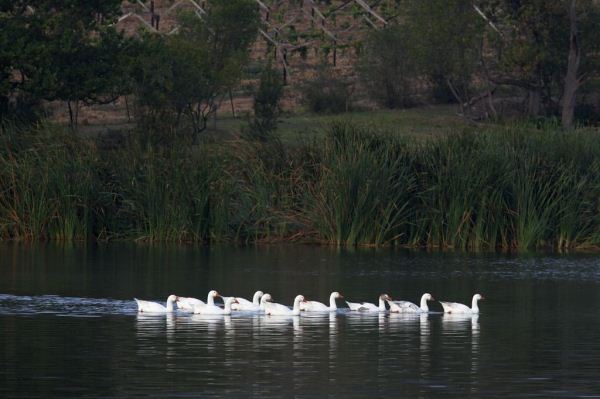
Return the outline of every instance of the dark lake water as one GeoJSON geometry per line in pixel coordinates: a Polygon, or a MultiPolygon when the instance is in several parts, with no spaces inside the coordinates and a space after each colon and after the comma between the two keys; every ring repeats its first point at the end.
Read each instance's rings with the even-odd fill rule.
{"type": "MultiPolygon", "coordinates": [[[[0,398],[69,397],[130,397],[325,398],[494,398],[499,397],[600,398],[600,255],[459,255],[366,250],[354,251],[299,246],[256,248],[159,248],[115,244],[107,246],[72,247],[0,245],[0,398]],[[415,302],[427,291],[438,299],[467,302],[476,291],[486,296],[478,316],[372,314],[351,313],[344,309],[332,314],[283,318],[246,314],[211,317],[181,313],[158,316],[137,315],[134,297],[164,302],[169,294],[204,298],[211,288],[225,294],[249,298],[256,289],[271,293],[276,302],[290,304],[297,293],[326,303],[331,291],[338,290],[349,300],[375,302],[380,292],[415,302]]],[[[439,304],[433,304],[432,311],[442,310],[439,304]]]]}

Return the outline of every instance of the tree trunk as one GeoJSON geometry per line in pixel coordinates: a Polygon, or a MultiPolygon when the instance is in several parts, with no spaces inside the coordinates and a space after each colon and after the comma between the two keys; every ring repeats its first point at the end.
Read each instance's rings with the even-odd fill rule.
{"type": "Polygon", "coordinates": [[[235,120],[236,116],[236,115],[234,103],[232,92],[231,88],[230,90],[229,88],[229,97],[232,111],[232,115],[235,120]]]}
{"type": "Polygon", "coordinates": [[[72,107],[71,102],[70,100],[67,100],[67,104],[69,113],[69,124],[71,129],[75,128],[74,127],[74,116],[72,107]]]}
{"type": "Polygon", "coordinates": [[[78,127],[78,120],[79,114],[80,104],[79,100],[76,100],[75,105],[75,110],[74,125],[77,130],[78,127]]]}
{"type": "Polygon", "coordinates": [[[125,95],[124,98],[125,103],[126,107],[127,116],[128,122],[131,122],[131,117],[129,105],[127,95],[125,95]]]}
{"type": "Polygon", "coordinates": [[[78,123],[79,107],[79,100],[75,100],[75,104],[73,108],[73,104],[71,100],[67,100],[68,109],[69,113],[69,117],[70,121],[69,122],[71,130],[75,131],[77,128],[78,123]]]}
{"type": "Polygon", "coordinates": [[[578,40],[576,14],[576,0],[571,0],[569,12],[570,28],[570,46],[568,58],[568,65],[565,78],[562,107],[562,124],[564,128],[569,129],[573,126],[574,112],[576,101],[576,94],[580,83],[577,76],[581,55],[578,40]]]}

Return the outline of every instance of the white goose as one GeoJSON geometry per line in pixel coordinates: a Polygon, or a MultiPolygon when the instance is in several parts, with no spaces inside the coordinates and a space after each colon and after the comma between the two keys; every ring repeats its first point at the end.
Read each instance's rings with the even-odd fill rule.
{"type": "Polygon", "coordinates": [[[178,300],[178,297],[174,295],[171,295],[167,298],[166,307],[164,305],[154,302],[147,301],[134,298],[137,304],[138,308],[138,312],[147,313],[172,313],[174,310],[173,304],[178,300]]]}
{"type": "Polygon", "coordinates": [[[362,302],[364,303],[358,303],[346,302],[348,305],[351,311],[361,311],[376,312],[374,311],[384,312],[386,311],[385,302],[393,299],[387,294],[380,294],[378,302],[378,306],[372,303],[362,302]]]}
{"type": "Polygon", "coordinates": [[[233,303],[232,310],[241,311],[258,311],[262,310],[260,303],[260,298],[264,295],[262,291],[255,291],[252,301],[250,301],[244,298],[236,297],[237,303],[233,303]]]}
{"type": "Polygon", "coordinates": [[[177,303],[177,307],[182,310],[192,312],[194,311],[195,307],[200,306],[208,305],[210,306],[214,306],[214,298],[220,296],[217,291],[211,290],[207,296],[207,300],[206,304],[202,301],[198,299],[190,297],[178,297],[177,303]]]}
{"type": "Polygon", "coordinates": [[[308,312],[327,312],[336,311],[337,309],[336,299],[344,297],[338,292],[332,292],[330,296],[329,306],[317,301],[306,301],[300,303],[300,310],[308,312]]]}
{"type": "Polygon", "coordinates": [[[445,313],[464,314],[478,314],[479,312],[478,301],[486,298],[479,294],[475,294],[472,299],[472,307],[470,308],[466,305],[458,303],[452,302],[444,302],[440,301],[445,313]]]}
{"type": "Polygon", "coordinates": [[[395,313],[425,313],[429,312],[427,301],[434,301],[433,295],[426,293],[422,295],[420,302],[420,306],[408,301],[388,301],[390,308],[390,312],[395,313]]]}
{"type": "Polygon", "coordinates": [[[265,314],[269,315],[286,316],[298,316],[300,313],[300,303],[304,301],[304,296],[298,295],[295,297],[294,302],[293,309],[281,304],[271,302],[272,298],[270,294],[264,294],[261,300],[261,304],[264,308],[265,314]]]}
{"type": "Polygon", "coordinates": [[[205,304],[198,306],[194,307],[194,314],[213,315],[230,315],[232,312],[232,304],[237,303],[236,299],[230,296],[225,302],[224,308],[215,305],[205,304]]]}

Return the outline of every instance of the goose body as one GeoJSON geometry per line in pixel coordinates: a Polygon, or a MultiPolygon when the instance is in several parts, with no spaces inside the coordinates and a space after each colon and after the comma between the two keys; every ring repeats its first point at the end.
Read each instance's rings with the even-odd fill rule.
{"type": "Polygon", "coordinates": [[[235,298],[229,297],[225,302],[224,308],[215,305],[211,305],[207,304],[195,307],[194,310],[194,314],[213,315],[230,315],[232,312],[232,304],[237,302],[235,298]]]}
{"type": "Polygon", "coordinates": [[[194,312],[197,307],[208,306],[215,306],[214,302],[214,298],[220,296],[217,291],[211,290],[208,294],[206,303],[198,299],[189,297],[181,297],[177,300],[177,304],[178,308],[185,311],[194,312]]]}
{"type": "Polygon", "coordinates": [[[344,297],[338,293],[340,292],[332,292],[330,296],[329,306],[317,301],[306,301],[300,303],[300,310],[308,312],[327,312],[336,311],[337,309],[336,299],[344,297]]]}
{"type": "Polygon", "coordinates": [[[420,302],[420,306],[408,301],[388,301],[390,308],[390,312],[395,313],[425,313],[429,312],[427,301],[433,301],[434,299],[432,295],[428,293],[422,295],[420,302]]]}
{"type": "Polygon", "coordinates": [[[445,313],[462,314],[478,314],[479,312],[478,301],[485,298],[479,294],[475,294],[472,299],[472,304],[471,308],[466,305],[460,303],[452,302],[444,302],[440,301],[445,313]]]}
{"type": "Polygon", "coordinates": [[[294,304],[292,309],[284,305],[276,303],[271,302],[271,294],[264,294],[261,299],[261,303],[264,308],[265,314],[269,315],[284,316],[298,316],[300,313],[300,303],[304,301],[304,297],[301,295],[296,296],[294,300],[294,304]]]}
{"type": "Polygon", "coordinates": [[[196,298],[190,297],[179,297],[177,301],[177,305],[178,309],[185,311],[193,311],[194,307],[198,305],[202,305],[206,304],[202,301],[196,298]]]}
{"type": "Polygon", "coordinates": [[[236,297],[237,303],[232,303],[232,310],[241,311],[258,311],[262,310],[260,303],[260,300],[263,295],[263,291],[256,291],[253,297],[252,302],[244,298],[236,297]]]}
{"type": "Polygon", "coordinates": [[[390,301],[393,299],[387,294],[383,294],[379,296],[378,305],[371,303],[364,302],[362,303],[358,303],[346,302],[348,305],[351,311],[380,312],[386,312],[385,301],[390,301]]]}
{"type": "Polygon", "coordinates": [[[174,295],[170,295],[167,299],[166,306],[158,303],[149,301],[141,300],[134,298],[137,304],[138,308],[138,312],[145,313],[170,313],[174,311],[173,303],[177,301],[178,297],[174,295]]]}

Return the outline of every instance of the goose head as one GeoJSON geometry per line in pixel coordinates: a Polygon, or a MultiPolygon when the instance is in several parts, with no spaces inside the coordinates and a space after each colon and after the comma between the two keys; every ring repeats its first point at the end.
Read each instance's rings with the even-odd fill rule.
{"type": "Polygon", "coordinates": [[[392,298],[387,294],[381,294],[379,297],[379,311],[385,311],[386,309],[386,301],[392,301],[392,298]]]}
{"type": "Polygon", "coordinates": [[[342,299],[344,298],[343,295],[342,295],[338,292],[332,292],[330,297],[336,299],[342,299]]]}
{"type": "Polygon", "coordinates": [[[427,301],[435,301],[435,299],[430,293],[426,293],[422,296],[422,300],[423,299],[427,301]]]}
{"type": "Polygon", "coordinates": [[[169,295],[168,299],[167,297],[167,302],[175,302],[179,300],[178,296],[174,295],[169,295]]]}
{"type": "Polygon", "coordinates": [[[239,303],[235,297],[229,297],[225,302],[225,307],[229,306],[230,308],[233,303],[239,303]]]}
{"type": "Polygon", "coordinates": [[[294,300],[294,304],[296,304],[302,302],[306,302],[305,297],[302,295],[297,295],[294,300]]]}
{"type": "Polygon", "coordinates": [[[262,296],[260,302],[262,306],[265,302],[271,302],[272,300],[272,296],[268,293],[267,293],[262,296]]]}
{"type": "Polygon", "coordinates": [[[473,313],[479,313],[478,302],[480,300],[486,299],[481,295],[479,294],[475,294],[473,297],[472,301],[472,305],[471,308],[473,313]]]}
{"type": "Polygon", "coordinates": [[[300,303],[305,303],[306,301],[304,296],[302,295],[297,295],[294,300],[293,306],[293,310],[295,311],[299,311],[300,309],[300,303]]]}
{"type": "Polygon", "coordinates": [[[216,297],[221,297],[221,295],[215,290],[211,290],[208,294],[208,296],[215,298],[216,297]]]}

